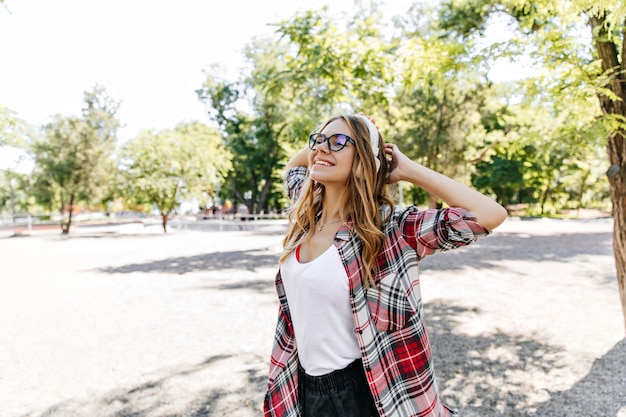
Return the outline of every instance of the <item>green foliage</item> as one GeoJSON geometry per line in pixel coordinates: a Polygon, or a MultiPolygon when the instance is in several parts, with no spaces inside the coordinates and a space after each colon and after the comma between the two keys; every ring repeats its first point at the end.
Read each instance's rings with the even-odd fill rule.
{"type": "MultiPolygon", "coordinates": [[[[583,23],[570,4],[548,1],[539,2],[470,0],[444,2],[438,6],[417,4],[405,15],[395,18],[395,33],[386,28],[376,5],[357,5],[354,15],[343,22],[329,15],[327,9],[305,11],[276,24],[277,39],[256,40],[245,49],[250,70],[235,83],[210,76],[198,95],[212,110],[212,118],[219,124],[226,145],[233,151],[233,169],[223,190],[232,198],[247,203],[251,210],[280,199],[270,195],[260,199],[264,185],[280,194],[279,182],[284,155],[304,145],[304,138],[321,119],[338,112],[363,111],[375,117],[386,140],[397,143],[411,158],[450,176],[472,181],[483,190],[506,202],[528,201],[541,212],[568,206],[574,197],[582,204],[579,191],[592,189],[589,172],[597,170],[600,161],[585,165],[602,145],[599,139],[610,123],[606,117],[600,118],[595,95],[599,92],[596,80],[603,72],[586,37],[580,35],[583,23]],[[494,84],[487,76],[496,59],[511,58],[523,53],[547,71],[508,85],[494,84]],[[488,44],[482,39],[494,15],[507,16],[518,24],[515,36],[488,44]]],[[[409,200],[422,201],[424,196],[408,189],[409,200]]],[[[592,198],[605,198],[605,188],[598,188],[592,198]]],[[[622,121],[614,116],[613,125],[622,121]]],[[[430,206],[437,204],[431,195],[430,206]]]]}
{"type": "Polygon", "coordinates": [[[362,10],[343,28],[327,16],[327,9],[296,14],[292,19],[281,21],[275,27],[280,40],[256,40],[246,48],[246,57],[251,70],[236,82],[228,82],[209,75],[198,95],[212,109],[211,116],[223,132],[225,144],[233,151],[233,170],[229,175],[224,189],[230,197],[247,204],[251,212],[269,209],[268,201],[285,202],[282,186],[282,170],[287,153],[305,145],[305,139],[315,126],[331,114],[342,111],[349,112],[359,109],[371,114],[379,109],[387,110],[389,87],[391,82],[390,47],[384,40],[377,22],[375,10],[362,10]]]}
{"type": "Polygon", "coordinates": [[[576,12],[583,12],[589,16],[604,16],[605,19],[604,24],[611,37],[615,36],[619,37],[620,32],[623,36],[624,17],[626,17],[626,2],[619,0],[572,0],[572,6],[576,12]]]}
{"type": "Polygon", "coordinates": [[[30,187],[30,176],[22,173],[18,171],[20,163],[29,158],[30,143],[36,136],[34,129],[7,107],[0,105],[0,153],[7,153],[17,155],[15,160],[9,163],[9,165],[0,170],[0,211],[8,211],[12,213],[27,211],[33,206],[33,199],[29,196],[28,191],[30,187]]]}
{"type": "Polygon", "coordinates": [[[388,112],[393,83],[394,53],[398,46],[394,40],[385,38],[380,15],[374,6],[355,10],[354,16],[344,25],[328,16],[327,9],[299,13],[289,20],[283,20],[277,24],[277,34],[288,43],[289,49],[284,58],[284,67],[279,78],[269,85],[287,85],[290,91],[293,108],[300,115],[290,120],[289,126],[293,128],[293,137],[303,139],[313,130],[316,125],[329,116],[341,112],[361,111],[374,116],[388,112]]]}
{"type": "MultiPolygon", "coordinates": [[[[236,82],[230,82],[208,75],[203,87],[198,90],[199,98],[211,108],[210,116],[219,126],[224,138],[224,146],[233,152],[232,170],[228,173],[225,184],[222,188],[222,195],[247,205],[251,213],[257,213],[263,210],[269,210],[268,201],[283,201],[281,172],[286,154],[285,149],[289,149],[293,138],[294,130],[288,128],[290,121],[297,120],[296,104],[293,99],[293,91],[289,85],[275,81],[281,76],[286,52],[284,46],[267,40],[259,40],[250,44],[246,49],[246,58],[252,70],[236,82]],[[247,111],[239,110],[246,107],[247,111]]],[[[297,125],[297,121],[291,125],[297,125]]]]}
{"type": "MultiPolygon", "coordinates": [[[[485,78],[486,71],[477,71],[477,68],[485,67],[486,63],[483,58],[472,54],[472,43],[442,37],[440,28],[433,22],[427,24],[417,17],[432,14],[431,9],[414,7],[410,15],[398,23],[402,29],[402,35],[398,43],[396,66],[396,92],[391,111],[390,125],[395,126],[386,139],[397,142],[410,157],[433,169],[453,177],[466,176],[469,168],[467,162],[481,152],[487,133],[482,121],[488,112],[486,104],[495,93],[485,78]]],[[[437,204],[434,196],[430,196],[430,206],[434,208],[437,204]]]]}
{"type": "Polygon", "coordinates": [[[33,207],[34,203],[34,199],[30,196],[28,192],[30,188],[30,175],[14,171],[9,169],[1,170],[0,181],[0,210],[4,209],[13,214],[16,213],[29,212],[33,207]]]}
{"type": "MultiPolygon", "coordinates": [[[[579,207],[605,198],[608,185],[604,180],[596,181],[603,164],[601,160],[602,143],[610,131],[610,127],[618,128],[620,117],[602,115],[597,97],[604,95],[611,100],[611,90],[604,87],[609,81],[596,55],[585,15],[581,12],[592,13],[595,6],[581,9],[578,3],[547,0],[537,2],[471,0],[444,2],[440,16],[442,28],[474,41],[483,36],[493,16],[509,16],[516,25],[511,38],[504,43],[517,51],[526,50],[525,58],[538,69],[544,69],[513,84],[515,94],[510,102],[509,133],[498,142],[507,145],[494,147],[477,165],[472,181],[478,187],[495,193],[502,202],[529,202],[537,213],[560,210],[575,205],[579,207]],[[519,169],[523,177],[523,186],[519,180],[519,169]]],[[[500,54],[501,48],[488,48],[479,51],[494,59],[505,56],[500,54]]]]}
{"type": "Polygon", "coordinates": [[[164,233],[166,230],[168,215],[185,199],[197,198],[201,200],[215,197],[216,187],[229,168],[230,154],[221,147],[221,138],[217,131],[204,124],[198,122],[180,123],[174,130],[149,131],[145,130],[140,132],[137,137],[126,144],[121,151],[121,169],[123,188],[127,204],[150,204],[158,209],[162,217],[164,233]]]}
{"type": "Polygon", "coordinates": [[[293,52],[285,56],[285,69],[283,73],[283,81],[287,81],[298,93],[294,98],[307,110],[315,120],[321,120],[323,116],[331,113],[339,106],[347,101],[348,80],[345,76],[346,68],[350,68],[349,56],[345,52],[345,46],[346,40],[334,22],[326,17],[326,8],[320,12],[314,11],[307,11],[296,16],[292,19],[282,21],[277,26],[277,33],[287,41],[293,52]]]}
{"type": "Polygon", "coordinates": [[[476,173],[472,177],[472,185],[480,190],[494,192],[496,199],[502,205],[506,206],[516,202],[524,202],[519,194],[524,188],[524,182],[523,173],[524,163],[516,158],[507,158],[508,155],[497,155],[492,156],[490,161],[481,161],[476,164],[476,173]]]}
{"type": "Polygon", "coordinates": [[[232,168],[226,176],[227,184],[221,189],[229,198],[233,198],[248,205],[250,212],[255,212],[264,207],[266,195],[272,190],[272,183],[277,180],[276,171],[284,157],[279,138],[283,130],[277,122],[284,126],[284,122],[278,121],[274,115],[275,108],[272,102],[263,102],[257,98],[257,105],[254,112],[250,115],[237,111],[229,100],[244,94],[247,85],[242,85],[242,89],[238,90],[236,85],[222,82],[216,82],[209,77],[201,93],[204,100],[208,101],[215,110],[214,119],[220,124],[224,137],[224,146],[232,152],[232,168]]]}
{"type": "Polygon", "coordinates": [[[484,35],[486,31],[489,17],[495,10],[494,3],[490,0],[479,0],[473,1],[460,0],[456,1],[447,1],[442,3],[439,13],[439,19],[443,32],[453,33],[460,38],[464,38],[475,32],[484,35]]]}
{"type": "Polygon", "coordinates": [[[0,149],[4,146],[9,146],[21,149],[27,149],[28,145],[28,138],[29,134],[32,134],[32,128],[24,121],[17,117],[17,115],[11,110],[4,106],[0,105],[0,149]]]}

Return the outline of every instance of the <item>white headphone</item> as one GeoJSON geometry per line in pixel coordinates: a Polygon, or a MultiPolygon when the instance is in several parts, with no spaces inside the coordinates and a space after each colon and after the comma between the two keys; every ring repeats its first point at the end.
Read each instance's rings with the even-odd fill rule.
{"type": "Polygon", "coordinates": [[[374,156],[375,156],[376,172],[378,172],[380,168],[381,163],[379,157],[379,136],[378,131],[376,127],[369,118],[361,114],[354,114],[358,117],[365,122],[368,128],[370,137],[370,142],[374,156]]]}

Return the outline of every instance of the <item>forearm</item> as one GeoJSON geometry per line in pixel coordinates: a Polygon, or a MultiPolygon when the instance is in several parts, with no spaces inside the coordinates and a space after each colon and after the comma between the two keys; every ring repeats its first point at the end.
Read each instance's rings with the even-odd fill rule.
{"type": "Polygon", "coordinates": [[[308,147],[306,147],[297,152],[288,162],[286,166],[286,170],[300,166],[308,167],[308,158],[310,151],[308,147]]]}
{"type": "Polygon", "coordinates": [[[448,206],[464,208],[472,213],[480,224],[490,231],[499,225],[506,219],[507,213],[503,207],[492,199],[465,185],[415,162],[411,161],[404,169],[404,174],[402,179],[412,183],[435,195],[444,201],[448,206]]]}

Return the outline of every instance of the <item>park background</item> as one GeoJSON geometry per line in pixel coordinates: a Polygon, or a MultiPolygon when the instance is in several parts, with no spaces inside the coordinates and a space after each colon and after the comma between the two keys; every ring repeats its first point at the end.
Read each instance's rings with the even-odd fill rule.
{"type": "MultiPolygon", "coordinates": [[[[623,140],[622,72],[609,64],[605,46],[613,46],[619,66],[625,7],[622,2],[509,1],[405,2],[338,2],[334,5],[232,2],[218,6],[209,2],[183,2],[180,6],[161,2],[0,2],[1,63],[0,68],[0,206],[3,236],[30,235],[28,240],[3,239],[4,330],[17,339],[2,339],[6,351],[19,350],[15,340],[29,341],[30,332],[20,334],[10,319],[24,313],[13,296],[40,288],[41,273],[17,248],[29,255],[54,254],[47,267],[70,271],[55,290],[67,289],[94,270],[115,274],[146,272],[128,257],[114,270],[118,253],[79,268],[77,258],[92,259],[83,250],[107,253],[111,246],[139,246],[152,253],[143,261],[168,268],[161,258],[176,258],[172,246],[193,244],[192,254],[178,253],[212,270],[221,256],[203,256],[193,251],[212,252],[205,239],[218,241],[237,255],[236,245],[259,233],[271,240],[252,250],[269,251],[263,262],[274,263],[278,241],[274,234],[288,205],[281,180],[287,158],[306,144],[306,137],[321,119],[338,112],[364,111],[375,118],[385,139],[394,142],[413,159],[495,197],[516,218],[579,219],[593,217],[601,220],[551,220],[556,234],[566,239],[581,226],[580,240],[598,238],[598,249],[575,249],[575,255],[602,256],[598,272],[582,269],[584,277],[598,279],[604,307],[595,330],[608,328],[580,359],[580,368],[554,388],[567,392],[602,357],[619,364],[622,330],[614,331],[620,305],[619,286],[605,268],[616,243],[617,282],[624,283],[621,233],[612,234],[611,211],[618,231],[622,230],[623,207],[615,198],[621,166],[615,144],[623,140]],[[154,240],[155,223],[167,232],[169,220],[190,241],[154,240]],[[51,228],[66,235],[63,241],[48,236],[51,228]],[[148,235],[151,245],[136,245],[148,235]],[[207,227],[201,238],[192,230],[207,227]],[[90,236],[102,245],[87,245],[90,236]],[[21,283],[6,280],[23,275],[21,283]]],[[[19,405],[8,412],[68,415],[72,399],[58,393],[63,407],[50,398],[30,410],[14,389],[28,387],[28,382],[11,384],[10,375],[23,367],[19,354],[7,356],[1,385],[19,405]]],[[[484,415],[524,415],[525,406],[546,401],[546,391],[536,396],[495,398],[490,406],[460,395],[454,401],[484,415]]],[[[417,188],[402,184],[393,191],[402,203],[436,208],[441,202],[417,188]]],[[[90,360],[99,366],[114,338],[108,334],[83,348],[103,354],[90,360]]],[[[245,270],[260,271],[255,259],[231,266],[233,277],[245,277],[245,270]]],[[[572,255],[553,248],[528,260],[545,262],[547,256],[571,261],[572,255]]],[[[266,290],[269,265],[250,281],[251,288],[266,290]]],[[[262,375],[256,355],[252,368],[242,368],[259,388],[262,375]]],[[[608,371],[600,373],[621,396],[623,380],[608,371]]],[[[544,368],[568,368],[576,354],[545,363],[544,368]]],[[[450,305],[457,318],[478,313],[474,308],[450,305]]],[[[74,413],[90,415],[93,404],[80,400],[74,413]]],[[[488,275],[489,261],[465,275],[488,275]]],[[[35,348],[33,359],[40,358],[42,375],[47,375],[45,358],[35,348]]],[[[101,409],[104,415],[124,415],[126,408],[101,409]]],[[[125,323],[112,320],[110,330],[130,331],[125,323]]],[[[610,416],[623,411],[623,404],[613,401],[610,416]]],[[[237,281],[220,283],[227,290],[241,289],[237,281]]],[[[506,244],[518,254],[531,249],[506,244]]],[[[33,309],[33,320],[50,311],[33,309]]],[[[230,397],[215,387],[210,395],[230,397]]],[[[549,272],[523,265],[540,276],[549,272]]],[[[536,238],[537,229],[520,220],[536,238]]],[[[195,415],[182,405],[180,415],[195,415]]],[[[221,350],[215,361],[230,357],[221,350]]],[[[210,414],[209,408],[201,408],[196,415],[210,414]]],[[[508,373],[500,361],[497,372],[508,373]]],[[[560,276],[572,269],[561,266],[560,276]]],[[[520,230],[508,234],[526,237],[520,230]]],[[[521,383],[516,389],[533,389],[521,383]]],[[[520,290],[511,282],[511,293],[520,290]]]]}
{"type": "MultiPolygon", "coordinates": [[[[622,125],[618,115],[603,115],[602,100],[612,98],[607,84],[611,76],[597,57],[591,27],[578,7],[567,2],[498,3],[482,2],[396,4],[391,11],[385,2],[341,3],[344,9],[294,7],[265,22],[267,6],[254,23],[260,34],[252,34],[237,51],[224,54],[220,45],[247,26],[253,13],[236,13],[229,8],[193,9],[190,2],[176,11],[159,3],[141,8],[119,4],[49,3],[28,21],[28,3],[3,2],[2,35],[7,57],[2,92],[2,145],[4,164],[0,181],[0,207],[4,213],[30,213],[43,220],[55,214],[66,216],[66,230],[74,213],[159,212],[165,221],[170,214],[244,205],[251,214],[280,212],[288,206],[281,180],[287,157],[305,145],[307,136],[323,118],[339,112],[363,111],[376,119],[385,140],[397,143],[405,153],[425,165],[480,189],[520,215],[570,215],[584,209],[611,211],[606,139],[622,125]],[[196,103],[165,117],[171,88],[196,103]],[[183,49],[191,46],[195,61],[180,75],[176,72],[183,49]],[[46,41],[48,31],[41,21],[69,25],[53,37],[57,43],[46,41]],[[186,36],[203,40],[189,45],[168,40],[186,26],[186,36]],[[107,80],[114,84],[115,94],[108,91],[107,80]],[[84,86],[66,81],[77,77],[84,86]],[[44,19],[45,13],[64,19],[44,19]],[[133,69],[145,60],[142,72],[133,69]],[[34,76],[41,72],[45,86],[34,76]],[[76,46],[68,42],[75,34],[76,46]],[[141,79],[149,81],[148,92],[141,79]]],[[[406,184],[396,194],[406,203],[436,207],[438,199],[406,184]]]]}

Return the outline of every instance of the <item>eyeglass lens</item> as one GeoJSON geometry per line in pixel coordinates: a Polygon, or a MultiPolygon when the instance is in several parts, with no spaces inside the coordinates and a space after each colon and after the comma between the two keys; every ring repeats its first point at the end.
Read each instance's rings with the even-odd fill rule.
{"type": "Polygon", "coordinates": [[[319,133],[310,136],[309,143],[311,149],[316,150],[317,146],[322,144],[325,140],[328,146],[331,151],[337,151],[343,149],[346,145],[349,140],[349,136],[342,134],[336,134],[326,137],[323,134],[319,133]]]}

